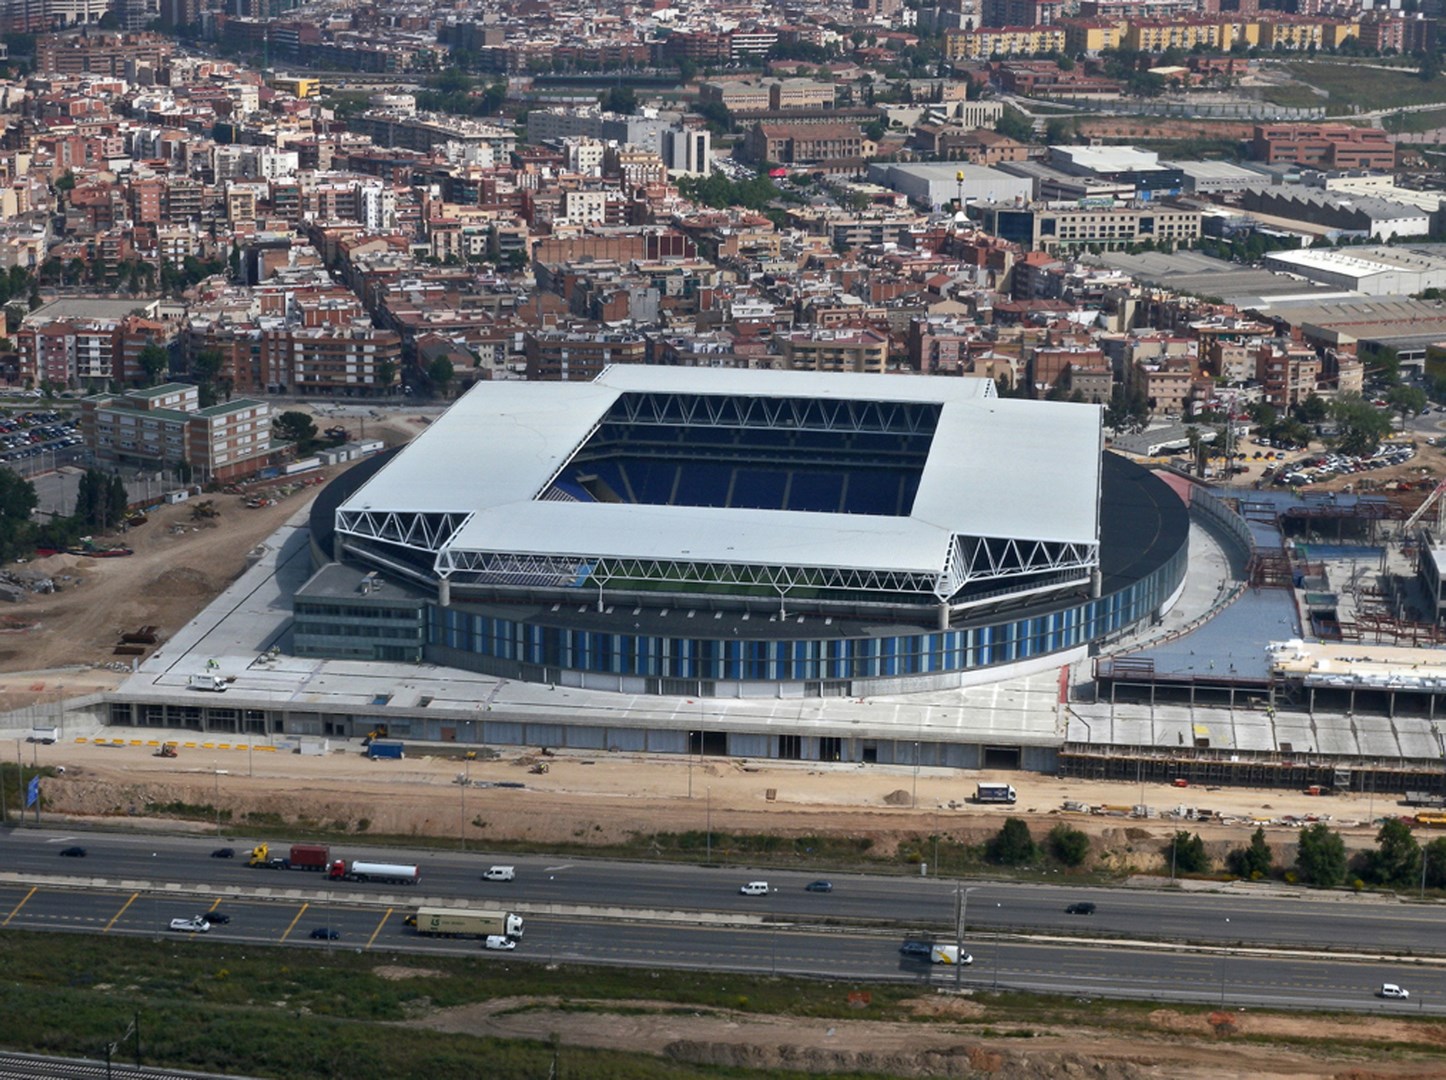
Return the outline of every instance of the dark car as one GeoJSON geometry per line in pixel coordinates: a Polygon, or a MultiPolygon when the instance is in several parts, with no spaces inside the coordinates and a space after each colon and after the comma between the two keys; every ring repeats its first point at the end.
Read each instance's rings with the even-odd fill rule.
{"type": "Polygon", "coordinates": [[[821,893],[829,893],[833,891],[833,886],[831,882],[827,880],[816,880],[805,885],[805,891],[821,893]]]}
{"type": "Polygon", "coordinates": [[[1069,905],[1065,909],[1067,914],[1076,915],[1091,915],[1095,913],[1096,909],[1096,904],[1092,902],[1077,902],[1069,905]]]}
{"type": "Polygon", "coordinates": [[[60,850],[59,855],[63,857],[86,857],[87,853],[85,847],[76,846],[72,846],[60,850]]]}
{"type": "Polygon", "coordinates": [[[902,956],[913,958],[929,959],[932,954],[932,944],[926,941],[906,940],[900,947],[899,951],[902,956]]]}
{"type": "Polygon", "coordinates": [[[213,911],[202,914],[198,917],[213,925],[225,925],[231,923],[231,917],[226,913],[219,911],[213,911]]]}
{"type": "Polygon", "coordinates": [[[234,858],[235,854],[235,849],[231,847],[224,847],[213,850],[210,854],[211,858],[227,859],[234,858]]]}
{"type": "Polygon", "coordinates": [[[325,940],[330,941],[339,940],[341,936],[339,931],[331,928],[323,927],[314,928],[310,933],[310,938],[314,940],[325,940]]]}

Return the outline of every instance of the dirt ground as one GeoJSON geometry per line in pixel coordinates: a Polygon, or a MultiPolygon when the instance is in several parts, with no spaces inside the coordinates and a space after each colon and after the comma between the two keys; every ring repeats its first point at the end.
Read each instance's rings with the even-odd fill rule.
{"type": "MultiPolygon", "coordinates": [[[[52,578],[60,588],[55,594],[33,594],[0,610],[0,713],[35,707],[45,708],[60,700],[114,687],[129,668],[131,659],[114,655],[121,634],[154,625],[161,644],[247,569],[249,553],[314,496],[320,486],[308,485],[262,509],[246,509],[241,495],[208,494],[152,512],[145,524],[97,541],[112,540],[135,551],[132,557],[99,559],[61,553],[6,568],[28,579],[52,578]],[[204,521],[192,520],[195,506],[208,500],[218,516],[204,521]]],[[[401,414],[383,420],[318,416],[318,427],[345,426],[349,432],[395,445],[416,435],[424,426],[415,415],[401,414]]],[[[298,479],[327,481],[350,466],[337,466],[304,474],[298,479]]],[[[281,480],[246,486],[247,492],[275,491],[284,485],[281,480]]]]}
{"type": "MultiPolygon", "coordinates": [[[[569,1046],[646,1051],[688,1063],[816,1072],[864,1071],[902,1077],[995,1077],[1031,1080],[1089,1076],[1101,1080],[1222,1080],[1281,1080],[1313,1077],[1353,1080],[1424,1080],[1441,1076],[1443,1067],[1431,1048],[1446,1045],[1446,1026],[1350,1017],[1352,1052],[1315,1052],[1297,1040],[1340,1039],[1340,1020],[1227,1012],[1188,1015],[1164,1008],[1130,1020],[1134,1035],[1112,1029],[1057,1025],[1025,1028],[983,999],[923,996],[912,1003],[917,1022],[841,1021],[759,1016],[722,1010],[688,1009],[647,1001],[588,1003],[516,998],[440,1011],[415,1023],[433,1030],[548,1042],[556,1034],[569,1046]],[[1414,1056],[1384,1049],[1403,1042],[1426,1047],[1414,1056]]],[[[388,977],[406,978],[406,969],[391,968],[388,977]]]]}
{"type": "MultiPolygon", "coordinates": [[[[540,758],[535,750],[505,748],[499,759],[469,763],[414,747],[404,761],[368,761],[355,742],[320,758],[231,743],[184,749],[175,761],[153,757],[153,747],[82,744],[69,741],[27,752],[67,770],[47,786],[48,809],[80,817],[144,824],[148,806],[176,801],[229,811],[233,832],[248,837],[247,814],[279,815],[285,820],[352,832],[445,837],[481,849],[495,839],[549,845],[618,843],[661,830],[780,834],[870,837],[878,853],[933,835],[975,843],[998,829],[1005,814],[1024,816],[1040,838],[1063,817],[1093,836],[1097,861],[1115,869],[1158,869],[1160,843],[1178,826],[1198,831],[1218,856],[1245,842],[1259,819],[1284,859],[1297,831],[1281,817],[1330,819],[1357,847],[1369,844],[1368,820],[1392,809],[1386,797],[1170,787],[1156,784],[1066,781],[1036,774],[999,774],[1017,787],[1020,802],[1008,811],[965,803],[977,776],[948,769],[921,768],[916,779],[907,767],[813,765],[740,759],[557,752],[542,776],[528,771],[540,758]],[[1157,812],[1196,808],[1232,819],[1228,824],[1129,819],[1122,814],[1141,800],[1157,812]],[[1121,809],[1109,815],[1062,814],[1066,799],[1121,809]],[[498,782],[523,783],[521,788],[489,786],[498,782]]],[[[156,732],[132,731],[132,739],[154,740],[156,732]]]]}

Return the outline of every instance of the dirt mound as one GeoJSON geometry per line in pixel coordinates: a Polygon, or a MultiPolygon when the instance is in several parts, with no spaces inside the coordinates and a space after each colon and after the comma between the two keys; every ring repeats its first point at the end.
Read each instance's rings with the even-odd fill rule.
{"type": "Polygon", "coordinates": [[[374,974],[385,980],[392,981],[399,981],[414,978],[442,978],[443,973],[435,969],[396,965],[382,965],[373,969],[374,974]]]}
{"type": "Polygon", "coordinates": [[[212,596],[219,592],[221,587],[201,571],[188,567],[178,567],[166,571],[154,577],[147,583],[146,588],[172,596],[212,596]]]}
{"type": "Polygon", "coordinates": [[[901,789],[897,789],[884,796],[883,801],[887,804],[893,806],[907,806],[911,804],[912,798],[908,791],[901,789]]]}
{"type": "Polygon", "coordinates": [[[906,1003],[907,1007],[916,1015],[923,1018],[948,1020],[955,1019],[970,1019],[985,1015],[986,1010],[983,1005],[970,999],[953,996],[942,995],[933,997],[920,998],[906,1003]]]}

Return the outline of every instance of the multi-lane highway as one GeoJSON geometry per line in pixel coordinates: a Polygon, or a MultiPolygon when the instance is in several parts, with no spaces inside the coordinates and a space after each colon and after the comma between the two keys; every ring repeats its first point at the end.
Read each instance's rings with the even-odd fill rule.
{"type": "MultiPolygon", "coordinates": [[[[241,857],[251,841],[232,841],[237,859],[211,859],[214,840],[13,830],[0,836],[0,926],[183,938],[194,948],[217,948],[233,942],[305,945],[317,949],[463,953],[494,963],[504,958],[677,967],[952,983],[954,971],[900,957],[897,946],[907,934],[926,930],[945,940],[955,919],[955,882],[832,874],[833,893],[804,892],[816,874],[389,849],[386,859],[420,864],[424,878],[417,888],[326,881],[322,874],[249,868],[241,857]],[[505,906],[527,915],[527,931],[516,953],[484,954],[476,942],[421,938],[402,921],[412,908],[426,899],[505,906]],[[199,936],[167,931],[171,919],[217,910],[232,920],[199,936]],[[480,873],[494,861],[517,866],[513,883],[484,882],[480,873]],[[740,883],[765,878],[777,890],[764,897],[741,896],[740,883]],[[309,934],[321,927],[339,932],[338,940],[313,940],[309,934]],[[84,860],[58,855],[74,843],[87,847],[84,860]]],[[[1446,1012],[1446,963],[1420,959],[1442,951],[1443,908],[1356,899],[1264,898],[969,882],[967,947],[976,960],[964,973],[965,985],[1255,1005],[1446,1012]],[[1413,994],[1408,1002],[1380,1002],[1372,991],[1386,981],[1404,984],[1413,994]],[[1068,916],[1065,905],[1084,898],[1097,903],[1093,916],[1068,916]]],[[[338,857],[379,856],[378,849],[334,848],[338,857]]]]}

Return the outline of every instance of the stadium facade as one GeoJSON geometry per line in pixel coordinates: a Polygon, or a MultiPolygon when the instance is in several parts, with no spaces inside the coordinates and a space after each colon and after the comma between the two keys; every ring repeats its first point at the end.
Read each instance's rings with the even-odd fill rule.
{"type": "Polygon", "coordinates": [[[407,448],[334,482],[312,511],[315,574],[295,596],[292,648],[300,657],[425,662],[531,682],[642,694],[716,697],[863,696],[944,689],[1059,664],[1164,613],[1184,582],[1188,515],[1181,501],[1154,475],[1102,451],[1100,410],[1094,406],[998,399],[989,380],[619,366],[588,383],[482,383],[472,390],[407,448]]]}

